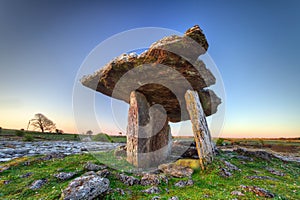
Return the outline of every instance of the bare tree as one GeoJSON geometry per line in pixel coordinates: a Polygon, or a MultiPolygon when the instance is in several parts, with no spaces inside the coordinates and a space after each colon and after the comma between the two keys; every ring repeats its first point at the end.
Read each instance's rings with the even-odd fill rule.
{"type": "Polygon", "coordinates": [[[90,130],[89,130],[85,133],[88,135],[92,135],[94,133],[90,130]]]}
{"type": "Polygon", "coordinates": [[[30,120],[30,125],[34,127],[34,129],[39,129],[43,132],[47,131],[51,131],[50,132],[56,129],[55,123],[42,114],[40,113],[36,113],[38,114],[35,114],[34,118],[30,120]]]}

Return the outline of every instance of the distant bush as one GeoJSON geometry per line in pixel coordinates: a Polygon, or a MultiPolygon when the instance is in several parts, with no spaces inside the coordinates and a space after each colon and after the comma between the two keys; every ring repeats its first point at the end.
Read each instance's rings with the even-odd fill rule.
{"type": "Polygon", "coordinates": [[[25,135],[24,139],[22,140],[25,141],[29,142],[34,141],[34,140],[33,136],[29,135],[25,135]]]}
{"type": "Polygon", "coordinates": [[[0,127],[0,134],[2,131],[2,127],[0,127]]]}
{"type": "Polygon", "coordinates": [[[55,130],[56,134],[63,134],[63,130],[57,129],[55,130]]]}
{"type": "Polygon", "coordinates": [[[224,143],[224,139],[222,138],[218,138],[217,142],[216,143],[217,146],[222,146],[224,143]]]}
{"type": "Polygon", "coordinates": [[[24,131],[20,130],[16,130],[15,133],[17,136],[22,137],[25,135],[24,131]]]}
{"type": "Polygon", "coordinates": [[[108,135],[103,133],[99,133],[99,134],[92,136],[92,140],[94,141],[109,142],[114,142],[112,138],[108,135]]]}

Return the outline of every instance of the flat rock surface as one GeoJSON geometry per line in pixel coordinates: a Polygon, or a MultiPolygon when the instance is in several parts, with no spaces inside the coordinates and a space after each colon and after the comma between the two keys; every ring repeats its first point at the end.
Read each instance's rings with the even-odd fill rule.
{"type": "Polygon", "coordinates": [[[3,162],[11,160],[15,158],[26,156],[42,155],[49,154],[62,154],[67,155],[80,153],[88,151],[105,151],[114,149],[122,144],[118,143],[94,142],[87,142],[65,141],[45,141],[33,142],[11,141],[0,141],[0,162],[3,162]]]}

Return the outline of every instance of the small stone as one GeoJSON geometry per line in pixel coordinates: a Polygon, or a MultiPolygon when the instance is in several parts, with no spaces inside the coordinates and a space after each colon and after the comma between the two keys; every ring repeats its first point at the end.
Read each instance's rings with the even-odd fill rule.
{"type": "Polygon", "coordinates": [[[162,198],[159,196],[155,196],[150,200],[158,200],[162,198]]]}
{"type": "Polygon", "coordinates": [[[125,194],[124,190],[120,188],[116,188],[115,191],[122,195],[126,195],[125,194]]]}
{"type": "Polygon", "coordinates": [[[224,161],[225,166],[230,170],[239,171],[241,171],[239,168],[227,161],[224,161]]]}
{"type": "Polygon", "coordinates": [[[0,173],[9,169],[9,167],[7,166],[0,166],[0,173]]]}
{"type": "Polygon", "coordinates": [[[20,178],[26,178],[32,175],[34,173],[30,172],[27,172],[29,173],[26,173],[22,175],[20,175],[20,178]]]}
{"type": "Polygon", "coordinates": [[[5,180],[2,182],[6,185],[12,182],[10,181],[12,180],[5,180]]]}
{"type": "Polygon", "coordinates": [[[240,155],[236,155],[238,156],[233,156],[236,158],[242,160],[249,161],[253,161],[253,158],[246,156],[240,155]]]}
{"type": "Polygon", "coordinates": [[[81,176],[92,176],[90,175],[98,176],[96,172],[92,171],[89,171],[85,173],[81,176]]]}
{"type": "Polygon", "coordinates": [[[226,178],[232,176],[232,172],[231,174],[226,168],[221,168],[219,173],[220,175],[221,176],[226,178]]]}
{"type": "Polygon", "coordinates": [[[168,177],[165,175],[162,174],[158,177],[160,177],[161,181],[165,183],[166,184],[170,183],[169,182],[168,177]]]}
{"type": "Polygon", "coordinates": [[[166,164],[159,165],[159,167],[157,168],[167,175],[180,178],[185,177],[190,177],[193,173],[193,169],[190,169],[192,168],[177,165],[174,163],[170,163],[166,164]]]}
{"type": "Polygon", "coordinates": [[[279,176],[285,176],[285,174],[283,172],[276,170],[272,168],[266,168],[268,172],[270,172],[272,174],[279,176]]]}
{"type": "Polygon", "coordinates": [[[244,194],[242,192],[238,191],[233,191],[232,190],[231,195],[244,196],[244,194]]]}
{"type": "Polygon", "coordinates": [[[267,180],[271,180],[275,181],[279,180],[268,176],[247,176],[247,178],[252,180],[254,179],[267,180]]]}
{"type": "Polygon", "coordinates": [[[262,188],[255,186],[249,186],[241,185],[240,187],[248,191],[250,191],[254,193],[259,196],[268,198],[272,198],[276,196],[272,193],[262,188]]]}
{"type": "Polygon", "coordinates": [[[30,189],[35,190],[40,189],[47,181],[47,179],[39,179],[41,180],[37,180],[32,183],[30,187],[30,189]]]}
{"type": "Polygon", "coordinates": [[[99,176],[106,178],[110,173],[111,172],[107,169],[103,169],[103,170],[98,171],[95,173],[99,176]]]}
{"type": "Polygon", "coordinates": [[[173,186],[179,187],[183,187],[190,186],[194,184],[193,180],[190,179],[185,181],[183,180],[181,180],[174,184],[176,185],[173,186]]]}
{"type": "Polygon", "coordinates": [[[70,179],[76,175],[76,173],[72,172],[61,172],[57,174],[52,175],[55,177],[60,180],[64,181],[70,179]]]}
{"type": "Polygon", "coordinates": [[[152,187],[145,190],[142,190],[142,192],[150,194],[159,194],[161,192],[159,188],[155,186],[152,186],[152,187]]]}
{"type": "Polygon", "coordinates": [[[168,199],[170,200],[178,200],[180,199],[176,196],[173,196],[168,199]]]}
{"type": "Polygon", "coordinates": [[[120,181],[129,186],[136,185],[134,184],[139,184],[140,182],[140,180],[132,176],[130,176],[123,174],[119,174],[118,177],[120,181]]]}
{"type": "Polygon", "coordinates": [[[110,183],[108,179],[93,175],[89,175],[91,176],[82,176],[77,178],[70,182],[66,189],[62,192],[62,198],[65,200],[87,200],[96,198],[108,191],[110,183]]]}
{"type": "Polygon", "coordinates": [[[144,186],[149,185],[159,185],[161,181],[160,180],[159,176],[154,174],[145,174],[141,179],[140,184],[144,186]]]}
{"type": "Polygon", "coordinates": [[[84,167],[85,170],[92,171],[96,171],[101,170],[107,168],[105,165],[99,165],[89,162],[87,162],[84,167]]]}

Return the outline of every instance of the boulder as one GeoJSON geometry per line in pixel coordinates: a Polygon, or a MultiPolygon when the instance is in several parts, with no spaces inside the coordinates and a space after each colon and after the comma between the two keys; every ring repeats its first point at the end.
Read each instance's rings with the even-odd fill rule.
{"type": "Polygon", "coordinates": [[[89,176],[82,176],[77,178],[70,182],[66,189],[63,190],[62,195],[62,199],[67,200],[88,200],[93,199],[100,196],[101,195],[103,195],[108,191],[110,183],[108,179],[100,177],[96,175],[91,175],[89,176]]]}

